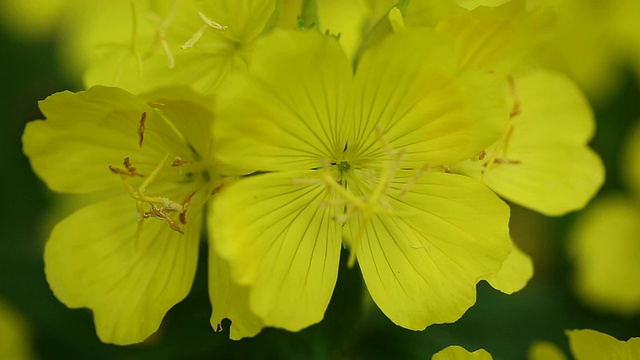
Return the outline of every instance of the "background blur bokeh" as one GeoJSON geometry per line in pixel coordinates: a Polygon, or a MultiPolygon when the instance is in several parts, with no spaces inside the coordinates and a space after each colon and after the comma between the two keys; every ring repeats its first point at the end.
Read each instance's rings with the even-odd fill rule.
{"type": "MultiPolygon", "coordinates": [[[[228,340],[228,333],[214,333],[209,324],[210,309],[206,278],[206,243],[202,244],[200,264],[193,288],[189,296],[168,313],[159,332],[142,344],[124,347],[101,344],[96,337],[91,314],[88,310],[70,310],[56,300],[45,281],[42,255],[43,245],[52,223],[49,213],[56,198],[32,172],[26,158],[22,153],[21,134],[27,121],[41,117],[36,102],[55,92],[65,90],[82,90],[81,82],[64,67],[56,51],[65,40],[53,32],[44,32],[38,36],[22,36],[0,25],[0,170],[1,174],[0,261],[0,298],[26,323],[29,344],[35,357],[41,359],[71,359],[78,358],[107,359],[193,359],[226,357],[239,358],[427,358],[447,345],[458,344],[470,350],[485,348],[497,359],[524,359],[533,340],[548,340],[568,351],[564,329],[591,328],[624,340],[640,334],[640,316],[625,318],[597,312],[584,306],[574,294],[572,282],[572,266],[567,250],[567,236],[580,213],[558,218],[549,218],[516,206],[512,207],[512,235],[515,242],[534,259],[535,276],[523,291],[510,296],[497,292],[485,283],[478,284],[478,302],[457,323],[433,326],[422,332],[413,332],[393,325],[364,294],[359,269],[348,269],[344,263],[331,304],[323,322],[298,333],[267,329],[255,338],[237,342],[228,340]]],[[[599,193],[626,190],[621,180],[621,148],[625,136],[640,116],[640,89],[630,66],[623,69],[619,88],[595,105],[598,131],[591,145],[602,156],[607,168],[607,183],[599,193]]]]}

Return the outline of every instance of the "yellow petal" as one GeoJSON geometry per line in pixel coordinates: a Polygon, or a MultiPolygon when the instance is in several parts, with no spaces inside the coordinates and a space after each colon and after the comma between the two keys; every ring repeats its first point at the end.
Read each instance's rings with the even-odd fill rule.
{"type": "Polygon", "coordinates": [[[599,199],[581,215],[571,236],[570,254],[575,263],[575,286],[580,298],[591,306],[598,309],[623,315],[632,315],[640,312],[640,287],[636,284],[640,283],[640,243],[637,238],[640,231],[640,206],[631,202],[623,195],[611,195],[599,199]]]}
{"type": "Polygon", "coordinates": [[[563,352],[557,346],[552,343],[548,342],[539,341],[532,344],[529,350],[528,359],[531,360],[567,360],[567,358],[563,352]]]}
{"type": "Polygon", "coordinates": [[[350,238],[361,236],[357,257],[365,282],[374,301],[393,322],[408,329],[421,330],[432,324],[456,321],[475,302],[476,284],[480,279],[498,271],[511,249],[507,226],[509,215],[509,208],[487,188],[476,180],[458,175],[438,173],[427,173],[422,175],[404,196],[398,195],[409,181],[408,177],[393,184],[388,198],[389,206],[392,210],[390,215],[381,214],[367,219],[354,218],[349,220],[350,238]],[[365,227],[358,228],[361,221],[365,227]]]}
{"type": "Polygon", "coordinates": [[[450,346],[440,351],[432,356],[432,360],[491,360],[493,359],[490,353],[483,349],[480,349],[473,352],[470,352],[460,346],[450,346]]]}
{"type": "Polygon", "coordinates": [[[578,88],[566,77],[552,72],[536,71],[515,80],[515,94],[521,112],[511,119],[511,132],[507,133],[497,152],[494,148],[489,149],[483,161],[468,161],[466,165],[453,165],[452,169],[480,178],[484,172],[484,181],[501,196],[511,201],[547,215],[555,216],[583,208],[599,189],[604,180],[604,168],[600,157],[586,145],[594,133],[594,122],[592,113],[586,100],[578,88]]]}
{"type": "Polygon", "coordinates": [[[86,91],[77,93],[63,92],[52,95],[40,103],[40,108],[47,119],[30,122],[26,127],[23,137],[24,152],[29,158],[34,171],[55,191],[75,193],[85,193],[123,187],[120,177],[111,173],[109,166],[122,167],[123,158],[128,157],[141,174],[147,174],[153,170],[168,152],[185,160],[193,160],[195,150],[204,161],[210,158],[211,146],[209,124],[212,117],[211,112],[195,103],[178,100],[161,99],[151,108],[146,101],[120,89],[97,86],[86,91]],[[138,130],[144,116],[144,133],[142,145],[138,130]],[[162,116],[176,120],[170,125],[162,116]]]}
{"type": "Polygon", "coordinates": [[[602,360],[606,359],[627,360],[634,360],[640,358],[640,338],[634,337],[625,342],[616,339],[609,335],[592,330],[587,329],[583,330],[567,330],[566,333],[569,338],[569,342],[571,350],[576,360],[602,360]]]}
{"type": "Polygon", "coordinates": [[[353,136],[349,141],[349,152],[361,159],[371,159],[386,156],[386,150],[375,129],[383,134],[384,142],[388,142],[395,150],[404,151],[403,166],[417,168],[425,164],[440,165],[468,158],[476,154],[499,138],[507,121],[507,106],[504,100],[502,81],[477,69],[460,69],[456,67],[452,40],[426,29],[403,32],[389,36],[379,45],[368,50],[357,67],[355,82],[355,98],[352,107],[355,118],[353,136]]]}
{"type": "Polygon", "coordinates": [[[143,103],[124,91],[113,88],[96,87],[81,93],[62,92],[52,95],[40,103],[40,107],[47,120],[27,123],[23,137],[24,152],[29,157],[34,170],[54,191],[84,193],[122,186],[120,178],[110,173],[108,165],[119,166],[125,157],[129,157],[146,162],[158,162],[164,154],[153,153],[151,157],[141,152],[138,145],[139,139],[137,127],[144,112],[151,116],[151,109],[143,103]]]}
{"type": "Polygon", "coordinates": [[[516,246],[514,244],[511,252],[503,264],[499,272],[487,276],[485,280],[494,288],[506,294],[511,294],[522,290],[533,276],[533,262],[531,258],[516,246]]]}
{"type": "Polygon", "coordinates": [[[462,8],[458,6],[452,1],[428,0],[414,0],[410,1],[405,19],[407,26],[430,27],[434,27],[442,21],[449,19],[462,12],[462,8]]]}
{"type": "Polygon", "coordinates": [[[371,21],[371,11],[365,1],[361,0],[350,1],[334,0],[325,0],[318,3],[318,15],[320,19],[321,31],[329,31],[331,34],[340,35],[339,41],[350,58],[354,56],[359,45],[362,40],[363,29],[368,21],[371,21]]]}
{"type": "Polygon", "coordinates": [[[46,39],[52,32],[57,22],[61,19],[65,9],[69,6],[73,6],[76,2],[67,0],[35,0],[31,1],[11,0],[0,1],[0,18],[5,26],[11,30],[15,30],[19,35],[24,36],[29,39],[46,39]]]}
{"type": "Polygon", "coordinates": [[[70,308],[87,307],[93,311],[98,337],[104,342],[122,345],[140,342],[156,331],[167,311],[186,296],[191,287],[197,263],[201,218],[201,208],[193,207],[190,211],[189,223],[183,226],[184,235],[170,229],[168,225],[159,219],[146,219],[139,240],[135,240],[137,225],[134,202],[126,195],[88,206],[76,212],[56,225],[45,247],[45,273],[50,286],[57,298],[70,308]]]}
{"type": "Polygon", "coordinates": [[[350,66],[337,40],[332,37],[323,36],[315,31],[299,32],[278,31],[266,38],[256,47],[254,57],[255,63],[251,70],[252,75],[240,78],[226,86],[218,101],[216,131],[219,157],[221,162],[251,169],[274,170],[284,170],[294,168],[317,168],[320,164],[320,159],[339,159],[347,141],[342,130],[346,104],[349,100],[351,80],[350,66]]]}
{"type": "Polygon", "coordinates": [[[263,320],[264,325],[284,328],[294,332],[320,321],[323,317],[336,281],[341,247],[340,227],[334,219],[334,208],[323,184],[319,182],[319,171],[299,171],[266,174],[249,177],[238,182],[223,190],[214,202],[208,225],[215,239],[214,246],[221,257],[228,260],[234,280],[239,283],[250,287],[249,302],[250,309],[263,320]]]}
{"type": "Polygon", "coordinates": [[[481,7],[469,12],[464,12],[440,24],[437,29],[456,38],[456,50],[458,54],[460,64],[467,65],[473,64],[501,75],[505,76],[511,72],[519,65],[523,64],[553,36],[553,14],[549,9],[541,8],[531,11],[527,11],[525,1],[516,0],[497,7],[481,7]]]}
{"type": "Polygon", "coordinates": [[[232,279],[228,263],[217,255],[212,244],[209,247],[209,291],[213,312],[210,320],[211,324],[215,331],[222,331],[222,320],[227,319],[231,320],[231,325],[229,337],[234,340],[238,340],[247,337],[252,337],[258,334],[264,326],[260,318],[250,310],[248,301],[249,289],[235,283],[232,279]]]}

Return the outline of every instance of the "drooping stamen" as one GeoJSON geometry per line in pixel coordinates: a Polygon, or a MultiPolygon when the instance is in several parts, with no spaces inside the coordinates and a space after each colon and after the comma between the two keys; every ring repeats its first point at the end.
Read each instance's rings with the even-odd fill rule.
{"type": "Polygon", "coordinates": [[[513,78],[509,77],[508,79],[509,87],[514,103],[507,122],[505,132],[501,140],[497,144],[488,162],[484,164],[484,168],[482,176],[484,182],[488,173],[494,164],[520,164],[521,160],[511,159],[508,156],[508,152],[511,138],[514,131],[514,120],[521,112],[521,104],[518,96],[515,82],[513,78]]]}
{"type": "Polygon", "coordinates": [[[173,230],[183,234],[184,233],[179,224],[168,215],[172,213],[177,213],[179,222],[186,225],[186,214],[191,200],[196,192],[191,193],[182,203],[175,202],[165,197],[157,196],[150,196],[146,194],[146,189],[152,182],[156,180],[162,168],[166,164],[169,154],[166,154],[161,161],[148,176],[144,176],[138,173],[131,163],[129,157],[124,159],[123,164],[126,170],[121,169],[109,166],[110,171],[115,174],[120,175],[128,193],[136,202],[136,216],[138,223],[135,238],[135,243],[136,249],[140,238],[143,227],[144,220],[153,217],[163,220],[173,230]],[[131,179],[136,176],[145,178],[138,186],[136,190],[131,184],[131,179]],[[145,211],[145,204],[149,204],[150,210],[145,211]]]}
{"type": "Polygon", "coordinates": [[[149,52],[145,53],[145,57],[151,56],[151,54],[154,48],[159,45],[163,50],[168,61],[168,67],[172,70],[175,66],[175,60],[171,50],[166,40],[168,28],[176,16],[178,7],[178,0],[174,0],[168,13],[164,19],[151,11],[148,15],[149,19],[156,23],[156,30],[154,40],[154,45],[149,52]]]}
{"type": "Polygon", "coordinates": [[[201,38],[207,28],[212,28],[216,30],[225,31],[228,29],[228,26],[220,24],[216,22],[209,18],[201,12],[197,13],[201,19],[204,23],[189,40],[180,47],[184,50],[188,49],[194,46],[201,38]]]}

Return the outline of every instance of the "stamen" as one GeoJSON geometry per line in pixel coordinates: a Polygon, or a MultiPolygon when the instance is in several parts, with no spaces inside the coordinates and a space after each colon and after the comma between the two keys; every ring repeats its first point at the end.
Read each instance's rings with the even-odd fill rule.
{"type": "Polygon", "coordinates": [[[183,160],[179,157],[175,157],[171,164],[172,167],[176,167],[184,165],[194,164],[194,162],[192,161],[187,161],[183,160]]]}
{"type": "Polygon", "coordinates": [[[510,140],[514,130],[514,118],[521,113],[521,104],[518,95],[514,79],[512,77],[508,77],[509,87],[514,100],[514,103],[506,127],[505,132],[502,138],[495,147],[495,148],[488,162],[484,164],[485,170],[484,168],[482,178],[484,182],[487,175],[493,164],[520,164],[521,160],[508,159],[508,153],[510,140]]]}
{"type": "Polygon", "coordinates": [[[123,166],[125,167],[126,171],[115,167],[111,165],[109,165],[109,169],[112,173],[129,177],[133,177],[137,176],[139,177],[143,177],[145,176],[137,172],[136,168],[135,168],[131,165],[129,157],[125,157],[123,161],[123,166]]]}
{"type": "Polygon", "coordinates": [[[181,46],[181,49],[186,50],[194,46],[200,39],[204,33],[204,32],[208,27],[208,25],[204,24],[203,24],[190,39],[181,46]]]}
{"type": "Polygon", "coordinates": [[[186,215],[190,202],[192,198],[197,192],[197,190],[193,192],[182,202],[183,211],[179,214],[179,219],[181,223],[186,225],[186,215]]]}
{"type": "Polygon", "coordinates": [[[160,46],[163,50],[168,61],[168,65],[169,69],[173,69],[175,66],[175,60],[170,48],[166,40],[167,34],[167,29],[174,19],[176,15],[178,7],[178,0],[174,0],[168,13],[164,19],[151,11],[148,15],[150,20],[156,23],[156,29],[154,41],[154,46],[145,54],[145,58],[151,56],[156,46],[160,46]]]}
{"type": "Polygon", "coordinates": [[[146,112],[143,112],[137,128],[137,133],[139,137],[139,147],[141,148],[143,144],[145,127],[145,123],[147,114],[146,112]]]}
{"type": "Polygon", "coordinates": [[[228,29],[228,26],[219,24],[206,16],[202,12],[198,12],[199,16],[204,23],[189,40],[188,39],[181,47],[184,51],[194,46],[201,38],[207,28],[212,28],[216,30],[225,31],[228,29]]]}
{"type": "Polygon", "coordinates": [[[190,202],[196,191],[192,193],[180,203],[176,203],[168,198],[159,196],[148,196],[145,191],[151,183],[156,180],[161,170],[167,161],[169,154],[166,154],[162,160],[152,171],[148,176],[144,176],[138,173],[132,165],[129,157],[124,158],[123,162],[124,170],[109,165],[110,171],[115,174],[120,175],[129,195],[136,201],[136,216],[138,223],[135,237],[136,245],[136,249],[140,238],[143,227],[144,220],[153,217],[163,220],[174,231],[184,234],[178,222],[174,221],[169,215],[173,213],[178,213],[178,219],[181,224],[186,224],[186,215],[190,202]],[[131,179],[136,176],[145,178],[136,189],[131,184],[131,179]],[[145,211],[145,204],[148,204],[150,211],[145,211]]]}
{"type": "Polygon", "coordinates": [[[223,26],[212,20],[206,16],[201,12],[198,13],[200,17],[208,26],[217,30],[226,31],[228,28],[228,26],[223,26]]]}

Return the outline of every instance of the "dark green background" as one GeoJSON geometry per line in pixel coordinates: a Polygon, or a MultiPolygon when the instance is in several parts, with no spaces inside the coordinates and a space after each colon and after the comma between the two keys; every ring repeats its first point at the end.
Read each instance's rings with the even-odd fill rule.
{"type": "MultiPolygon", "coordinates": [[[[27,160],[21,150],[21,134],[27,121],[42,117],[35,102],[59,90],[81,90],[80,81],[64,78],[56,66],[55,41],[23,42],[0,30],[0,91],[0,169],[1,173],[0,224],[0,295],[30,322],[33,350],[40,359],[110,359],[291,358],[351,358],[386,358],[429,359],[432,354],[449,345],[458,344],[472,350],[483,348],[492,353],[495,359],[524,359],[531,343],[536,340],[550,340],[568,351],[564,329],[589,328],[608,333],[620,339],[640,335],[640,317],[625,320],[598,314],[583,307],[571,293],[571,266],[566,257],[565,236],[577,214],[561,218],[547,218],[517,207],[513,207],[512,228],[514,238],[536,261],[536,274],[526,289],[510,297],[493,290],[485,283],[478,284],[478,302],[455,324],[435,325],[422,332],[405,330],[394,325],[373,305],[362,297],[363,285],[358,268],[349,269],[343,264],[336,290],[323,322],[298,333],[267,329],[255,338],[236,342],[227,339],[228,333],[214,333],[209,324],[211,310],[208,299],[206,277],[206,245],[203,241],[198,272],[190,295],[168,313],[159,332],[146,342],[135,346],[119,347],[100,343],[95,334],[91,314],[88,310],[70,310],[56,300],[45,282],[42,257],[43,237],[42,224],[53,201],[48,189],[31,171],[27,160]]],[[[640,117],[640,96],[637,85],[627,76],[628,81],[610,103],[597,109],[599,131],[592,145],[603,157],[607,166],[607,182],[602,192],[621,188],[618,172],[620,144],[631,123],[640,117]]]]}

